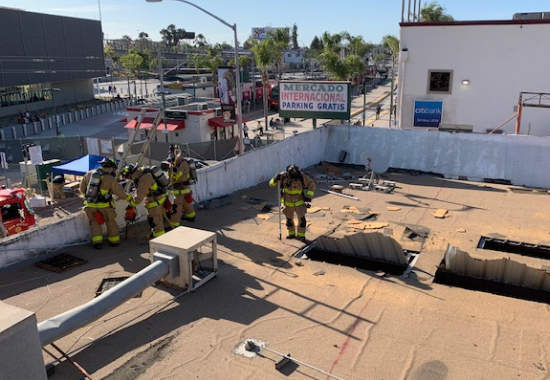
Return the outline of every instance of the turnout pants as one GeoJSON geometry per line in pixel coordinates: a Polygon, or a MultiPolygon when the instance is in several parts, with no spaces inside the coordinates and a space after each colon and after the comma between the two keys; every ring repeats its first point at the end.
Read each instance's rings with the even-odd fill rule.
{"type": "MultiPolygon", "coordinates": [[[[171,215],[170,220],[172,227],[176,227],[180,226],[180,221],[183,215],[184,218],[191,219],[195,217],[196,213],[192,203],[189,203],[186,199],[187,194],[183,194],[179,193],[180,194],[174,194],[173,202],[176,206],[176,213],[171,215]]],[[[187,196],[188,198],[191,196],[187,196]]]]}
{"type": "Polygon", "coordinates": [[[162,235],[165,233],[164,224],[164,214],[165,210],[163,205],[159,205],[148,209],[148,222],[152,230],[152,238],[157,237],[162,235]]]}
{"type": "Polygon", "coordinates": [[[305,204],[295,207],[287,206],[284,207],[283,212],[287,220],[286,222],[287,230],[287,236],[305,237],[306,228],[307,224],[305,216],[307,211],[305,204]],[[296,214],[298,221],[298,228],[295,227],[294,218],[294,214],[296,214]]]}
{"type": "Polygon", "coordinates": [[[86,206],[84,209],[86,215],[90,223],[92,244],[99,244],[103,242],[102,226],[97,221],[94,215],[96,211],[102,214],[103,218],[105,219],[105,223],[107,230],[107,236],[109,243],[116,245],[120,243],[119,229],[116,220],[116,214],[115,209],[110,207],[104,208],[95,208],[86,206]]]}

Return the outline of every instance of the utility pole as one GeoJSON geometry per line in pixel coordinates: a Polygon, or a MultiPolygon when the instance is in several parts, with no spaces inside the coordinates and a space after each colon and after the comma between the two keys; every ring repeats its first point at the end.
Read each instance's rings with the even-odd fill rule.
{"type": "Polygon", "coordinates": [[[366,95],[367,91],[366,86],[366,77],[363,77],[363,100],[362,119],[362,125],[365,126],[366,120],[365,110],[366,106],[366,95]]]}
{"type": "Polygon", "coordinates": [[[393,104],[394,105],[393,99],[394,95],[394,78],[395,58],[395,54],[392,53],[392,66],[391,70],[392,70],[391,75],[391,79],[390,100],[390,104],[389,119],[389,123],[388,127],[392,129],[393,104]]]}

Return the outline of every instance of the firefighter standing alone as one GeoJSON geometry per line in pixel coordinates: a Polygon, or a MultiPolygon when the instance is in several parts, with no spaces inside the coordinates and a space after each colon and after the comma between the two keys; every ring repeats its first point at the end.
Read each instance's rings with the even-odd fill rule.
{"type": "Polygon", "coordinates": [[[100,163],[101,167],[90,171],[85,174],[80,184],[80,192],[84,195],[85,201],[84,211],[90,223],[92,244],[97,249],[101,249],[103,240],[102,228],[102,224],[105,224],[107,228],[107,238],[110,245],[117,246],[120,242],[120,238],[118,226],[116,220],[115,202],[113,196],[130,201],[131,196],[127,194],[119,183],[115,179],[114,174],[117,168],[116,162],[111,159],[104,158],[100,163]]]}
{"type": "Polygon", "coordinates": [[[166,181],[166,186],[168,186],[168,179],[165,174],[158,167],[140,167],[136,164],[130,164],[123,167],[121,172],[121,176],[134,182],[136,186],[136,192],[129,202],[131,206],[135,207],[144,200],[148,215],[147,219],[152,232],[149,237],[154,238],[165,234],[164,221],[164,214],[165,210],[164,205],[167,200],[168,189],[158,183],[162,181],[155,178],[160,178],[166,181]]]}
{"type": "Polygon", "coordinates": [[[296,238],[302,242],[306,242],[306,231],[307,221],[305,216],[315,191],[315,183],[305,173],[301,172],[297,165],[289,165],[285,171],[278,174],[269,181],[269,185],[275,188],[279,182],[282,195],[281,202],[284,207],[283,211],[286,218],[287,234],[286,239],[296,238]],[[297,229],[294,223],[294,214],[297,215],[299,222],[297,229]]]}

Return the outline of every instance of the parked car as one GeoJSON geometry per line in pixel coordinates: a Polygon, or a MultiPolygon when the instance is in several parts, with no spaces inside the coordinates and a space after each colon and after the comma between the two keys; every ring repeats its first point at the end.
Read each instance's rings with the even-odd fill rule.
{"type": "Polygon", "coordinates": [[[158,89],[155,89],[154,94],[153,92],[154,96],[162,96],[163,94],[165,95],[169,95],[173,94],[169,91],[162,91],[158,89]]]}

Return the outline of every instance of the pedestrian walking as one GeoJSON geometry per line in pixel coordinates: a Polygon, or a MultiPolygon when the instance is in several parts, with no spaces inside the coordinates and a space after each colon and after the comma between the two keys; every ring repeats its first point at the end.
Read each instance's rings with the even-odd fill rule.
{"type": "Polygon", "coordinates": [[[248,133],[249,129],[246,123],[246,121],[243,125],[242,130],[243,130],[243,134],[245,139],[249,139],[249,137],[248,133]]]}
{"type": "Polygon", "coordinates": [[[297,165],[290,165],[282,172],[278,174],[269,181],[270,187],[275,187],[279,184],[282,197],[280,202],[284,207],[283,212],[286,218],[287,235],[286,238],[291,239],[296,238],[302,242],[306,242],[306,227],[307,225],[306,214],[315,191],[315,183],[304,173],[300,169],[297,165]],[[295,227],[294,214],[298,217],[298,228],[295,227]]]}
{"type": "Polygon", "coordinates": [[[112,93],[112,87],[110,84],[108,87],[108,92],[110,96],[112,93]]]}
{"type": "Polygon", "coordinates": [[[256,132],[258,134],[256,135],[263,136],[264,132],[263,133],[263,128],[260,121],[258,121],[257,124],[256,132]]]}
{"type": "Polygon", "coordinates": [[[378,104],[376,108],[376,119],[378,120],[380,118],[381,108],[380,104],[378,104]]]}

